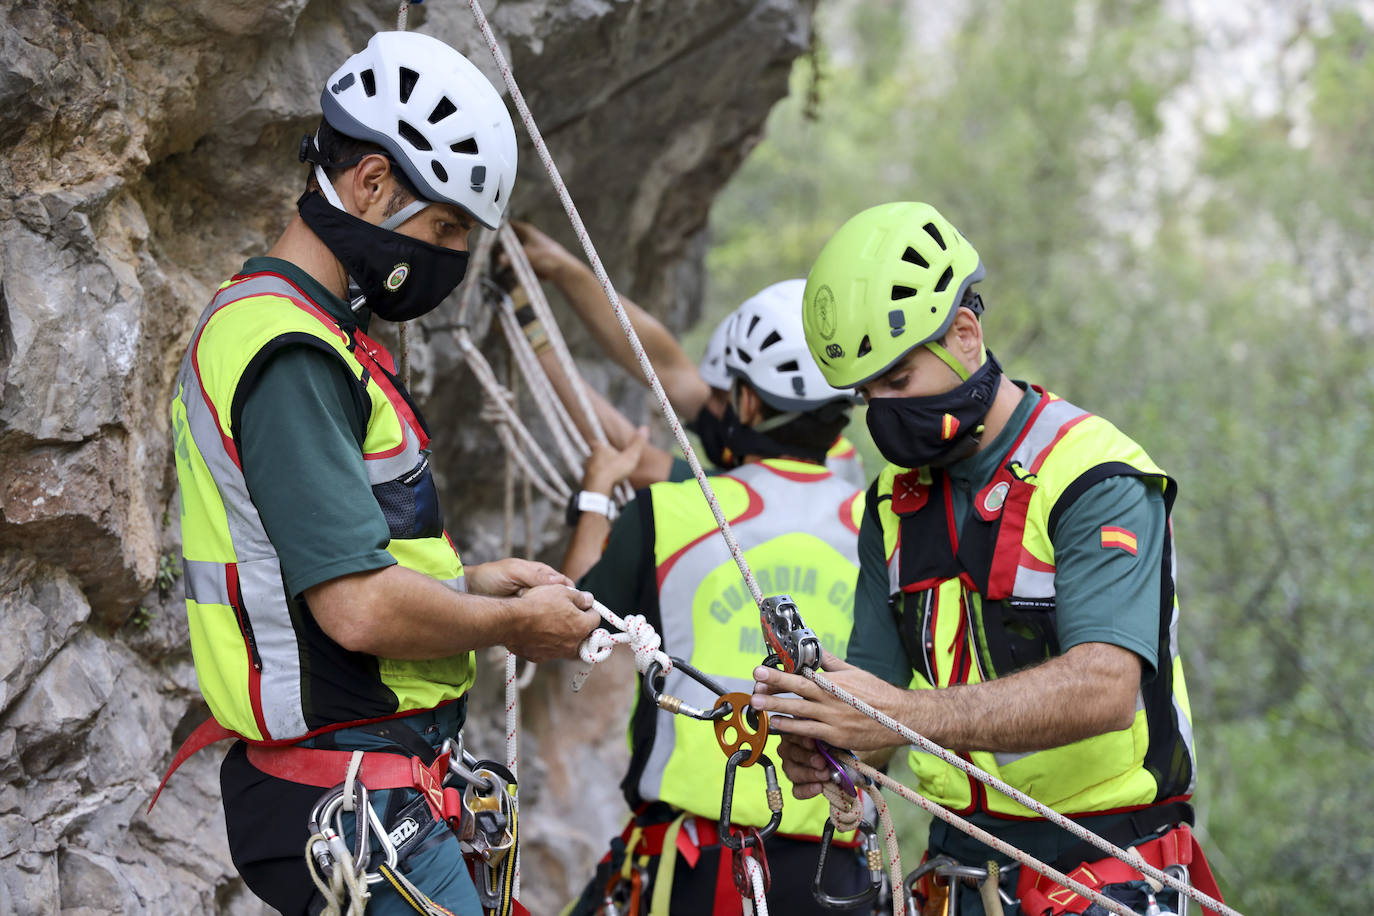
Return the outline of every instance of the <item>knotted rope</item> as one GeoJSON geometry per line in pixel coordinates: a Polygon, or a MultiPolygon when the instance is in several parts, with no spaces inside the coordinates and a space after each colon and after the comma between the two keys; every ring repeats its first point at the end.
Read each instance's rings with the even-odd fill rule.
{"type": "Polygon", "coordinates": [[[665,673],[673,668],[672,662],[669,656],[661,650],[662,638],[642,615],[629,615],[623,619],[599,602],[594,602],[594,609],[608,622],[615,626],[619,632],[612,633],[603,627],[598,627],[579,646],[579,656],[586,666],[575,674],[572,683],[572,690],[579,692],[595,665],[605,660],[610,654],[615,645],[629,645],[633,653],[636,669],[642,675],[652,663],[657,662],[665,673]]]}

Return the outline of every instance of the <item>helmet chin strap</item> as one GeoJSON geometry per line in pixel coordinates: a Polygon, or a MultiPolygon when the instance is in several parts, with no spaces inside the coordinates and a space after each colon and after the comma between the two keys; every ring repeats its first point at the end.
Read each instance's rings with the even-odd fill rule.
{"type": "MultiPolygon", "coordinates": [[[[923,345],[930,351],[948,365],[963,382],[967,382],[972,375],[963,364],[941,344],[934,340],[923,345]]],[[[987,361],[986,349],[982,348],[980,355],[980,366],[987,361]]]]}

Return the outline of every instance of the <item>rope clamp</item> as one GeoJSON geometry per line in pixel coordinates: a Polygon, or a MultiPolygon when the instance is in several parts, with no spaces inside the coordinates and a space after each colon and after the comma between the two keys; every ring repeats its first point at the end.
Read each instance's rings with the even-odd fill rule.
{"type": "Polygon", "coordinates": [[[766,853],[759,830],[752,827],[744,830],[741,835],[744,841],[740,848],[731,848],[732,874],[736,889],[744,899],[753,899],[753,890],[752,883],[745,864],[746,859],[752,857],[759,863],[762,871],[764,894],[771,888],[771,874],[766,853]]]}
{"type": "Polygon", "coordinates": [[[805,626],[795,602],[787,595],[766,597],[760,605],[761,626],[765,640],[772,653],[764,662],[765,666],[776,667],[780,664],[783,670],[789,673],[804,673],[819,668],[821,657],[821,643],[813,631],[805,626]]]}
{"type": "Polygon", "coordinates": [[[782,794],[772,760],[765,754],[754,755],[749,747],[742,747],[731,754],[726,763],[720,817],[718,821],[718,833],[721,844],[732,851],[761,845],[762,841],[776,832],[782,818],[782,794]],[[763,766],[766,783],[766,793],[771,815],[769,822],[762,829],[751,827],[736,833],[732,831],[731,819],[736,771],[739,766],[751,766],[756,762],[763,766]]]}
{"type": "MultiPolygon", "coordinates": [[[[946,895],[946,913],[955,914],[960,912],[958,901],[960,890],[966,887],[981,889],[989,877],[989,870],[985,867],[962,865],[948,855],[939,855],[924,862],[907,875],[903,882],[903,891],[914,908],[917,897],[917,888],[923,880],[928,881],[931,888],[946,895]],[[944,882],[943,888],[940,883],[941,878],[944,882]]],[[[996,891],[999,898],[1005,905],[1016,902],[998,887],[996,891]]]]}
{"type": "Polygon", "coordinates": [[[875,829],[872,824],[862,820],[856,829],[861,836],[865,859],[870,875],[870,883],[862,890],[850,896],[833,895],[824,890],[824,871],[836,828],[832,820],[827,818],[823,830],[816,870],[812,885],[813,896],[821,906],[832,909],[852,909],[876,898],[884,884],[884,873],[881,854],[875,829]]]}

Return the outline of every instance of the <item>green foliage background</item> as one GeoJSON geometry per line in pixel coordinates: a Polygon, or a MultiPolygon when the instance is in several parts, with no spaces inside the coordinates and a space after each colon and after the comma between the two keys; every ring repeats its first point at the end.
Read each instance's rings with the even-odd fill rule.
{"type": "MultiPolygon", "coordinates": [[[[687,341],[698,352],[715,320],[769,282],[805,274],[815,253],[844,219],[866,206],[893,199],[924,199],[937,205],[977,247],[989,271],[983,290],[989,341],[1012,376],[1035,381],[1112,420],[1135,437],[1182,483],[1176,515],[1184,641],[1200,759],[1199,829],[1229,897],[1249,914],[1364,912],[1374,891],[1371,767],[1374,721],[1371,531],[1374,479],[1362,463],[1374,451],[1368,347],[1374,328],[1374,27],[1354,12],[1307,3],[1290,39],[1309,48],[1308,65],[1284,89],[1278,114],[1258,115],[1243,102],[1192,131],[1202,146],[1193,156],[1164,129],[1170,102],[1202,79],[1206,33],[1145,0],[974,0],[948,35],[894,3],[821,3],[816,57],[798,62],[791,97],[775,109],[762,142],[712,211],[711,311],[687,341]]],[[[920,820],[900,801],[909,867],[924,845],[920,820]]],[[[852,428],[873,472],[879,464],[859,417],[852,428]]]]}

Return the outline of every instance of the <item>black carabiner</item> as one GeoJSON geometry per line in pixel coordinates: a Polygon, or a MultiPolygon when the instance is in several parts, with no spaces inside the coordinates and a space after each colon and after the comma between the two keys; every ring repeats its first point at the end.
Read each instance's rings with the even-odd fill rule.
{"type": "Polygon", "coordinates": [[[718,821],[718,833],[722,845],[732,850],[758,845],[777,830],[782,816],[782,794],[772,761],[766,754],[760,755],[755,762],[764,766],[768,804],[771,814],[768,824],[749,835],[740,836],[731,831],[731,819],[736,768],[753,753],[748,747],[735,751],[727,761],[725,773],[720,817],[718,821]]]}
{"type": "Polygon", "coordinates": [[[816,871],[812,885],[813,896],[820,905],[829,909],[851,909],[876,898],[882,888],[884,876],[881,854],[877,847],[876,833],[872,825],[862,821],[856,830],[864,836],[863,848],[870,874],[870,884],[863,890],[851,896],[838,896],[829,894],[824,888],[824,871],[836,827],[828,817],[824,826],[816,871]]]}
{"type": "Polygon", "coordinates": [[[795,604],[788,595],[767,597],[760,606],[760,621],[766,644],[772,653],[763,664],[771,667],[780,664],[784,672],[805,672],[819,667],[821,659],[821,643],[812,630],[806,627],[795,604]]]}
{"type": "MultiPolygon", "coordinates": [[[[656,706],[672,713],[685,715],[703,721],[713,721],[729,715],[732,711],[730,707],[718,707],[698,714],[689,704],[684,704],[681,699],[664,693],[661,685],[666,679],[666,673],[658,662],[651,662],[643,676],[644,689],[650,699],[656,706]]],[[[670,657],[675,670],[680,670],[690,678],[712,692],[718,697],[728,692],[724,687],[705,674],[681,659],[674,657],[670,657]]]]}

